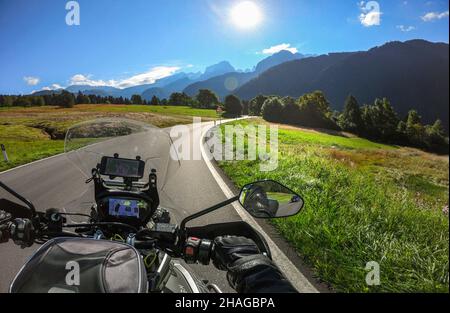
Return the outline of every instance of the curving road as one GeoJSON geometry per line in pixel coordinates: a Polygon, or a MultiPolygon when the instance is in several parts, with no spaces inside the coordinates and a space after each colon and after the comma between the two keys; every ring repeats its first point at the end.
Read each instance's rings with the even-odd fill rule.
{"type": "MultiPolygon", "coordinates": [[[[69,212],[88,213],[93,196],[93,191],[85,183],[86,178],[78,168],[71,163],[66,155],[60,155],[33,163],[1,173],[0,180],[8,185],[32,201],[39,211],[52,207],[64,208],[69,212]]],[[[217,182],[206,162],[202,159],[195,161],[182,161],[177,171],[170,174],[171,178],[167,182],[161,195],[161,205],[176,209],[173,213],[178,223],[183,217],[227,199],[222,188],[217,182]]],[[[0,292],[7,292],[9,284],[28,257],[38,247],[23,249],[10,243],[0,245],[0,292]]],[[[197,265],[191,266],[198,276],[217,284],[223,291],[232,292],[227,283],[225,273],[216,270],[212,265],[208,267],[197,265]]],[[[192,222],[197,225],[241,220],[241,217],[232,205],[192,222]]],[[[190,142],[193,155],[201,155],[199,141],[201,131],[192,125],[184,129],[183,143],[186,147],[190,142]],[[195,139],[192,145],[191,138],[195,139]]],[[[100,149],[106,151],[117,152],[118,142],[114,141],[106,144],[102,143],[92,149],[100,149]]],[[[143,137],[134,135],[121,144],[131,146],[142,146],[143,137]]],[[[202,123],[202,130],[212,127],[214,122],[202,123]]],[[[1,190],[0,198],[14,199],[1,190]]],[[[168,164],[169,160],[158,160],[156,166],[163,164],[168,164]]],[[[158,179],[165,180],[163,173],[158,179]]],[[[140,151],[139,154],[148,153],[140,151]]]]}

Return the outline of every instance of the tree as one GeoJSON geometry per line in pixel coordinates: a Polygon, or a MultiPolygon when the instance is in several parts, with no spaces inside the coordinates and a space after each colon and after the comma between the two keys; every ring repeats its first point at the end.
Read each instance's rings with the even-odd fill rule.
{"type": "Polygon", "coordinates": [[[407,123],[407,128],[409,128],[416,124],[421,124],[421,118],[416,110],[412,110],[408,112],[407,123]]]}
{"type": "Polygon", "coordinates": [[[187,94],[183,93],[175,92],[176,93],[172,93],[169,99],[169,105],[178,106],[188,106],[192,105],[192,100],[187,94]]]}
{"type": "Polygon", "coordinates": [[[219,100],[216,94],[210,90],[208,89],[201,89],[196,97],[197,102],[198,101],[200,109],[201,108],[212,109],[216,108],[219,102],[219,100]]]}
{"type": "Polygon", "coordinates": [[[400,120],[398,118],[396,113],[388,100],[385,98],[383,99],[376,99],[373,105],[364,106],[362,110],[362,117],[364,128],[362,135],[368,138],[378,140],[382,140],[386,142],[397,142],[398,129],[400,120]]]}
{"type": "Polygon", "coordinates": [[[19,96],[14,102],[13,106],[27,107],[31,107],[32,105],[30,98],[21,96],[19,96]]]}
{"type": "Polygon", "coordinates": [[[136,95],[132,95],[131,100],[132,104],[136,104],[138,105],[142,104],[142,97],[140,95],[134,94],[136,95]]]}
{"type": "Polygon", "coordinates": [[[227,114],[227,115],[234,116],[240,116],[242,113],[242,104],[240,99],[234,95],[229,95],[225,98],[224,107],[227,114]]]}
{"type": "Polygon", "coordinates": [[[282,122],[290,124],[297,124],[300,118],[300,108],[295,99],[291,97],[286,97],[282,99],[283,108],[282,117],[281,123],[282,122]]]}
{"type": "Polygon", "coordinates": [[[299,100],[300,104],[304,103],[313,103],[317,110],[323,114],[326,115],[331,114],[330,104],[329,103],[322,91],[314,91],[314,92],[307,94],[303,95],[299,100]]]}
{"type": "Polygon", "coordinates": [[[75,98],[73,94],[64,90],[63,90],[59,96],[57,96],[58,101],[58,105],[65,108],[70,108],[74,107],[75,103],[75,98]]]}
{"type": "Polygon", "coordinates": [[[432,126],[426,127],[428,146],[430,150],[434,151],[448,154],[449,150],[449,142],[448,137],[446,137],[445,129],[444,129],[442,125],[442,121],[438,119],[435,122],[432,126]]]}
{"type": "Polygon", "coordinates": [[[440,119],[437,119],[431,128],[431,133],[440,137],[445,137],[446,135],[445,130],[440,119]]]}
{"type": "Polygon", "coordinates": [[[258,95],[258,96],[252,99],[249,104],[249,115],[256,116],[262,115],[261,114],[261,110],[264,103],[268,98],[267,96],[262,95],[258,95]]]}
{"type": "Polygon", "coordinates": [[[243,100],[242,103],[242,114],[244,115],[248,115],[249,113],[248,114],[249,101],[245,100],[243,100]]]}
{"type": "Polygon", "coordinates": [[[82,94],[84,93],[79,92],[76,98],[76,103],[79,104],[90,104],[90,98],[86,95],[82,94]]]}
{"type": "Polygon", "coordinates": [[[36,96],[32,98],[32,105],[35,106],[44,106],[46,104],[44,98],[40,96],[36,96]]]}
{"type": "Polygon", "coordinates": [[[160,99],[156,96],[154,95],[151,100],[149,104],[153,106],[156,106],[160,105],[160,99]]]}
{"type": "Polygon", "coordinates": [[[333,114],[330,108],[329,104],[324,95],[321,91],[316,91],[309,94],[305,94],[297,100],[297,102],[300,108],[299,119],[296,124],[308,127],[318,128],[322,128],[336,130],[340,128],[332,118],[333,114]]]}
{"type": "Polygon", "coordinates": [[[1,95],[0,98],[0,107],[8,107],[13,106],[14,101],[12,97],[11,96],[1,95]]]}
{"type": "Polygon", "coordinates": [[[363,129],[363,123],[361,110],[357,100],[354,96],[351,95],[350,94],[346,100],[344,110],[339,117],[338,121],[339,125],[343,130],[351,132],[356,134],[360,134],[363,129]]]}
{"type": "Polygon", "coordinates": [[[426,142],[426,136],[427,138],[426,129],[421,122],[421,118],[416,110],[411,110],[408,114],[406,125],[406,133],[409,141],[413,146],[420,147],[425,147],[424,143],[426,142]]]}
{"type": "Polygon", "coordinates": [[[271,97],[266,100],[263,105],[261,111],[261,113],[263,117],[266,121],[273,122],[281,122],[282,120],[283,108],[283,104],[281,100],[277,97],[271,97]]]}

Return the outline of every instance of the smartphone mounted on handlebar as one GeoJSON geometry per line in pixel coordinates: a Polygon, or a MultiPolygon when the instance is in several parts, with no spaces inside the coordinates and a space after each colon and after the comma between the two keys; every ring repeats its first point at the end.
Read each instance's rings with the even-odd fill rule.
{"type": "Polygon", "coordinates": [[[103,157],[99,166],[99,173],[102,175],[108,176],[112,179],[117,177],[121,177],[125,179],[131,179],[134,181],[144,178],[145,162],[138,157],[137,156],[135,160],[131,159],[127,159],[119,158],[119,155],[116,153],[114,157],[103,157]]]}

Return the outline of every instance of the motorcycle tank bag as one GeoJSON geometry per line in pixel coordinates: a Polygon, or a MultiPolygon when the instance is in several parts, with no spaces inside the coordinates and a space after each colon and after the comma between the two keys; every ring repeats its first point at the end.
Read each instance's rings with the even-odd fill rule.
{"type": "Polygon", "coordinates": [[[139,253],[134,247],[121,243],[111,241],[75,238],[57,238],[47,242],[34,254],[19,272],[10,287],[10,292],[15,293],[147,293],[148,283],[142,258],[139,253]]]}

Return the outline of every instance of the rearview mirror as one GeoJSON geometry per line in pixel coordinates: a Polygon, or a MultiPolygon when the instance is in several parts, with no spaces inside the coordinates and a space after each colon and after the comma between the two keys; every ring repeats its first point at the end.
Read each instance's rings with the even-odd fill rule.
{"type": "Polygon", "coordinates": [[[298,214],[303,207],[304,203],[302,197],[280,183],[270,180],[266,180],[249,184],[243,187],[240,194],[239,199],[240,204],[255,218],[276,218],[289,217],[298,214]]]}

